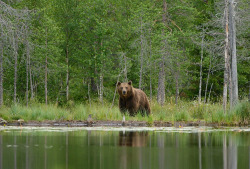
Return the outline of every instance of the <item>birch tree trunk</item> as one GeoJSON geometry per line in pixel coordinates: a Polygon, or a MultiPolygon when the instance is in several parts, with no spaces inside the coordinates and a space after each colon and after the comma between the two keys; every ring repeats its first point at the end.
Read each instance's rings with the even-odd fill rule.
{"type": "Polygon", "coordinates": [[[13,41],[14,57],[14,91],[13,100],[15,104],[16,102],[16,98],[17,94],[16,93],[17,89],[16,85],[17,87],[17,65],[18,59],[17,61],[18,57],[17,59],[18,55],[18,54],[17,50],[18,52],[18,48],[17,41],[16,32],[14,32],[13,35],[13,41]]]}
{"type": "Polygon", "coordinates": [[[229,0],[228,12],[229,22],[229,26],[230,42],[231,60],[231,70],[232,88],[232,106],[234,106],[237,104],[238,100],[238,85],[237,68],[237,63],[236,46],[236,32],[235,15],[235,4],[236,4],[235,0],[229,0]]]}
{"type": "Polygon", "coordinates": [[[250,81],[249,84],[249,89],[248,100],[250,103],[250,81]]]}
{"type": "MultiPolygon", "coordinates": [[[[164,46],[162,52],[162,58],[160,62],[160,66],[159,66],[160,68],[158,80],[158,88],[157,97],[157,101],[162,107],[165,101],[165,68],[164,70],[165,66],[165,57],[166,49],[166,45],[167,43],[165,38],[163,41],[164,42],[164,46]]],[[[163,16],[163,22],[165,26],[166,24],[166,17],[167,9],[167,5],[165,0],[163,0],[163,13],[162,18],[163,16]]],[[[162,31],[163,37],[164,35],[164,28],[162,31]]]]}
{"type": "Polygon", "coordinates": [[[34,93],[33,89],[34,89],[32,75],[31,66],[31,62],[29,57],[29,62],[30,66],[29,67],[30,81],[30,85],[31,95],[31,99],[30,97],[31,101],[34,97],[34,93]]]}
{"type": "Polygon", "coordinates": [[[158,88],[157,97],[157,101],[162,107],[165,101],[165,74],[164,65],[165,67],[164,61],[164,57],[163,55],[162,60],[160,63],[160,68],[158,80],[158,88]]]}
{"type": "Polygon", "coordinates": [[[207,78],[205,90],[205,94],[204,103],[205,104],[207,100],[206,101],[207,97],[206,98],[207,95],[207,91],[209,79],[211,70],[211,59],[212,61],[211,57],[213,56],[210,56],[210,60],[208,73],[207,78]]]}
{"type": "MultiPolygon", "coordinates": [[[[150,44],[149,54],[150,62],[150,103],[152,103],[152,61],[151,63],[152,55],[152,50],[151,41],[151,37],[149,42],[150,44]]],[[[150,36],[151,34],[151,28],[150,30],[150,36]]]]}
{"type": "Polygon", "coordinates": [[[0,48],[1,52],[0,57],[0,108],[3,104],[3,59],[4,49],[3,44],[1,39],[0,48]]]}
{"type": "Polygon", "coordinates": [[[228,52],[229,46],[228,41],[229,37],[228,24],[228,0],[225,0],[225,36],[226,34],[225,39],[225,47],[224,52],[225,50],[224,54],[225,52],[224,58],[225,62],[224,67],[224,78],[223,95],[223,105],[224,115],[226,112],[227,96],[228,77],[228,52]]]}
{"type": "Polygon", "coordinates": [[[209,92],[208,101],[207,101],[209,104],[211,92],[212,90],[213,84],[212,82],[209,92]]]}
{"type": "Polygon", "coordinates": [[[66,47],[66,63],[67,67],[66,74],[66,99],[68,103],[69,97],[69,65],[68,50],[68,44],[66,47]]]}
{"type": "Polygon", "coordinates": [[[178,104],[179,94],[179,64],[177,60],[176,67],[177,65],[176,69],[177,69],[175,73],[175,86],[176,90],[175,97],[175,104],[177,105],[178,104]]]}
{"type": "MultiPolygon", "coordinates": [[[[230,110],[231,110],[233,106],[232,107],[233,103],[233,99],[232,86],[232,77],[231,66],[230,62],[231,64],[231,58],[230,54],[229,54],[228,63],[228,92],[229,96],[230,110]]],[[[229,48],[229,53],[230,53],[230,46],[229,48]]]]}
{"type": "Polygon", "coordinates": [[[90,90],[91,86],[90,88],[90,82],[88,82],[88,92],[89,104],[91,108],[91,99],[90,92],[91,88],[90,90]]]}
{"type": "Polygon", "coordinates": [[[126,53],[123,54],[124,60],[124,81],[127,82],[128,81],[127,74],[127,58],[125,54],[126,53]]]}
{"type": "Polygon", "coordinates": [[[46,32],[45,39],[46,37],[45,42],[45,51],[46,49],[45,54],[45,82],[44,80],[45,86],[45,103],[47,106],[47,71],[48,73],[47,68],[47,63],[48,65],[47,60],[48,51],[47,46],[48,43],[47,38],[47,27],[45,30],[46,32]]]}
{"type": "Polygon", "coordinates": [[[26,107],[28,107],[29,95],[29,69],[30,65],[29,64],[30,52],[28,38],[28,32],[26,29],[26,107]]]}
{"type": "Polygon", "coordinates": [[[101,72],[100,77],[100,81],[99,94],[99,99],[102,104],[103,104],[103,76],[101,72]]]}
{"type": "Polygon", "coordinates": [[[142,85],[142,80],[143,66],[143,56],[144,58],[143,53],[143,37],[142,22],[142,17],[141,19],[141,32],[140,39],[141,49],[140,56],[141,54],[140,63],[140,76],[139,85],[139,89],[141,89],[142,85]]]}
{"type": "Polygon", "coordinates": [[[203,32],[201,46],[201,53],[200,68],[200,77],[199,88],[199,92],[198,101],[200,105],[201,101],[201,97],[202,83],[202,71],[203,57],[204,42],[204,38],[205,34],[204,36],[205,32],[204,34],[204,29],[203,27],[203,32]]]}

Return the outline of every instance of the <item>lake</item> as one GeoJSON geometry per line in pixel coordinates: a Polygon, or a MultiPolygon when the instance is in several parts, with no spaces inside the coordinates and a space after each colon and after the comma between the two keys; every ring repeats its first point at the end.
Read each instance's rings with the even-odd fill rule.
{"type": "Polygon", "coordinates": [[[126,169],[216,169],[250,169],[250,128],[229,128],[215,129],[207,127],[192,127],[176,128],[172,127],[150,128],[151,127],[138,128],[80,127],[71,128],[69,127],[56,128],[36,127],[0,127],[0,169],[126,169]]]}

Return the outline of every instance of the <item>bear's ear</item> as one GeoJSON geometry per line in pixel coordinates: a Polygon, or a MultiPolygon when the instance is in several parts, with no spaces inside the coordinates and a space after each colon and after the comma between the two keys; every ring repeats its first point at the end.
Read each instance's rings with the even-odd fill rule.
{"type": "Polygon", "coordinates": [[[131,85],[132,85],[132,81],[129,81],[128,84],[131,85]]]}
{"type": "Polygon", "coordinates": [[[121,84],[121,82],[117,82],[117,86],[120,86],[121,84]]]}

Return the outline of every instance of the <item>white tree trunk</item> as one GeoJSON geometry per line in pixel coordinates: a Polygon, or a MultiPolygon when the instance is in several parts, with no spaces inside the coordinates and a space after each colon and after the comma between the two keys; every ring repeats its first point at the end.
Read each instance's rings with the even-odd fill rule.
{"type": "Polygon", "coordinates": [[[99,94],[99,99],[102,104],[103,104],[103,76],[104,75],[100,74],[100,81],[99,94]]]}
{"type": "Polygon", "coordinates": [[[249,89],[248,100],[250,103],[250,81],[249,84],[249,89]]]}
{"type": "Polygon", "coordinates": [[[235,15],[235,4],[236,4],[235,0],[229,0],[229,8],[228,6],[229,12],[228,18],[229,16],[229,26],[230,42],[231,60],[231,67],[232,91],[232,106],[234,106],[237,104],[238,100],[238,85],[237,68],[237,63],[236,46],[236,32],[235,15]]]}
{"type": "Polygon", "coordinates": [[[30,51],[28,39],[28,33],[26,33],[26,105],[28,108],[29,94],[29,70],[30,64],[29,66],[30,51]]]}
{"type": "Polygon", "coordinates": [[[165,66],[164,61],[164,57],[163,57],[161,62],[160,64],[160,68],[158,80],[158,87],[157,98],[157,102],[163,106],[163,105],[165,101],[165,72],[164,68],[165,66]]]}
{"type": "MultiPolygon", "coordinates": [[[[47,27],[46,30],[45,29],[46,33],[45,37],[46,35],[45,39],[46,37],[45,42],[45,51],[46,49],[45,54],[45,79],[44,84],[45,82],[44,86],[45,84],[45,103],[47,106],[47,72],[48,74],[47,66],[48,64],[47,59],[48,55],[47,57],[48,53],[48,51],[47,44],[48,44],[47,39],[47,27]]],[[[67,99],[68,101],[68,96],[67,99]]]]}
{"type": "Polygon", "coordinates": [[[127,74],[127,58],[125,53],[123,53],[124,61],[124,81],[127,82],[128,81],[127,74]]]}
{"type": "Polygon", "coordinates": [[[18,51],[17,53],[18,49],[18,47],[16,33],[15,31],[13,34],[13,40],[14,56],[14,91],[13,100],[15,104],[16,102],[17,91],[16,93],[17,89],[17,65],[18,59],[17,61],[18,57],[17,59],[18,55],[18,51]]]}
{"type": "MultiPolygon", "coordinates": [[[[151,63],[152,55],[152,50],[151,41],[151,37],[150,39],[150,48],[149,52],[150,64],[150,101],[152,104],[152,61],[151,63]]],[[[151,28],[150,30],[150,36],[151,34],[151,28]]]]}
{"type": "MultiPolygon", "coordinates": [[[[167,42],[165,38],[163,41],[163,44],[164,42],[162,53],[162,59],[161,59],[159,68],[161,69],[159,71],[158,84],[157,101],[162,107],[165,101],[165,58],[167,42]]],[[[167,4],[165,0],[163,0],[163,12],[162,19],[163,17],[163,22],[166,26],[166,20],[167,20],[166,16],[167,12],[167,4]]],[[[162,31],[163,37],[164,35],[164,28],[162,31]]]]}
{"type": "Polygon", "coordinates": [[[0,50],[1,48],[0,61],[0,108],[3,104],[3,61],[4,47],[1,39],[0,50]]]}
{"type": "Polygon", "coordinates": [[[68,53],[68,46],[67,44],[66,51],[66,63],[67,67],[66,74],[66,99],[68,103],[69,97],[69,60],[68,56],[69,58],[68,53]]]}
{"type": "MultiPolygon", "coordinates": [[[[30,97],[31,101],[34,97],[34,93],[33,89],[34,89],[32,76],[31,65],[31,61],[29,60],[30,67],[29,67],[30,81],[30,85],[31,95],[31,99],[30,97]]],[[[30,59],[30,58],[29,57],[29,59],[30,59]]]]}
{"type": "Polygon", "coordinates": [[[211,92],[212,90],[213,84],[212,82],[209,92],[209,94],[207,103],[209,103],[210,99],[211,92]]]}
{"type": "Polygon", "coordinates": [[[203,64],[202,66],[203,62],[203,57],[204,43],[204,35],[205,37],[204,33],[205,35],[204,29],[203,27],[203,32],[201,46],[201,53],[200,68],[200,77],[199,88],[199,92],[198,101],[200,105],[201,101],[201,97],[202,83],[202,68],[203,64]]]}
{"type": "Polygon", "coordinates": [[[142,17],[141,19],[141,33],[140,38],[141,50],[140,54],[141,58],[140,59],[140,74],[139,85],[139,89],[141,89],[142,85],[142,81],[143,67],[143,56],[144,58],[143,53],[143,37],[142,22],[142,17]]]}
{"type": "Polygon", "coordinates": [[[207,97],[207,92],[208,84],[210,76],[211,68],[211,63],[212,59],[211,58],[213,56],[210,56],[209,70],[208,71],[207,79],[206,83],[205,92],[204,104],[205,104],[207,100],[205,99],[207,99],[206,95],[207,97]]]}
{"type": "Polygon", "coordinates": [[[179,64],[177,60],[176,64],[175,79],[175,90],[176,88],[175,97],[175,104],[177,105],[178,104],[179,94],[179,64]]]}
{"type": "Polygon", "coordinates": [[[228,51],[229,47],[228,42],[229,37],[228,24],[228,0],[225,0],[225,50],[224,48],[225,53],[224,58],[225,62],[224,67],[224,78],[223,95],[223,108],[225,114],[226,112],[227,98],[227,94],[228,78],[228,51]]]}
{"type": "Polygon", "coordinates": [[[91,102],[90,89],[90,82],[88,82],[88,92],[89,104],[91,108],[91,102]]]}

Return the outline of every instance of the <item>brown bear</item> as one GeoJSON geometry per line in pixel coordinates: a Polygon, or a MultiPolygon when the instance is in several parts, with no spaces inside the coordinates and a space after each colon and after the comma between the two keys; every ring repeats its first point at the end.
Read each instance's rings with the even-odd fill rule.
{"type": "Polygon", "coordinates": [[[130,81],[127,83],[123,82],[125,83],[118,82],[117,85],[117,91],[119,94],[119,108],[121,112],[121,113],[125,114],[124,113],[128,112],[130,116],[134,116],[139,112],[143,115],[146,113],[148,116],[151,112],[149,102],[146,95],[142,90],[135,88],[132,87],[132,81],[130,81]]]}

